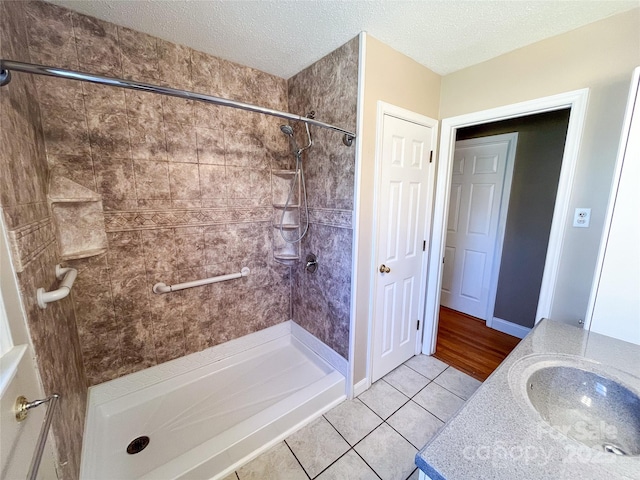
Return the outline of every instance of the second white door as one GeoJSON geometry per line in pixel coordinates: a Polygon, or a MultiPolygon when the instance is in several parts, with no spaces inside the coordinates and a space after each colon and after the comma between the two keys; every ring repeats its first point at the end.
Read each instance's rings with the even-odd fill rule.
{"type": "Polygon", "coordinates": [[[504,229],[510,189],[517,134],[504,134],[456,142],[454,155],[441,294],[441,305],[487,321],[491,317],[495,296],[504,229]]]}
{"type": "Polygon", "coordinates": [[[430,125],[420,124],[385,114],[382,119],[383,125],[379,175],[380,179],[378,200],[376,265],[374,295],[374,324],[372,370],[372,381],[377,380],[415,354],[418,330],[418,321],[423,317],[425,282],[424,265],[424,242],[428,237],[425,230],[430,219],[432,183],[434,167],[430,161],[433,149],[436,121],[422,117],[430,125]]]}

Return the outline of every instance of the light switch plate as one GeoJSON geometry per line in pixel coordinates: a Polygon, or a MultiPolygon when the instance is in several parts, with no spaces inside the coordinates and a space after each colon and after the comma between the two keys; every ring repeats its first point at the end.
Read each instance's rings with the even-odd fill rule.
{"type": "Polygon", "coordinates": [[[576,208],[575,211],[573,223],[573,227],[584,228],[589,227],[591,210],[590,208],[576,208]]]}

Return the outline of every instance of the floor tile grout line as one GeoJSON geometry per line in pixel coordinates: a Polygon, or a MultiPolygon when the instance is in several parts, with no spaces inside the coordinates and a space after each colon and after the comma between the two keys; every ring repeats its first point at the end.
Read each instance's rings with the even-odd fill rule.
{"type": "Polygon", "coordinates": [[[323,414],[322,416],[340,436],[345,442],[349,446],[348,450],[331,463],[314,477],[310,477],[307,473],[307,476],[311,478],[315,479],[346,455],[350,450],[357,454],[374,473],[380,478],[381,478],[379,474],[358,454],[354,447],[367,436],[377,428],[383,423],[385,423],[383,419],[381,424],[377,426],[361,439],[352,446],[348,441],[334,425],[330,422],[328,418],[323,414]]]}
{"type": "Polygon", "coordinates": [[[385,421],[384,423],[385,423],[393,430],[411,445],[419,451],[421,447],[417,447],[409,440],[399,431],[389,423],[385,421]]]}
{"type": "MultiPolygon", "coordinates": [[[[413,399],[417,396],[417,395],[425,389],[429,385],[427,385],[417,393],[410,400],[436,418],[446,424],[448,420],[445,420],[441,418],[433,412],[427,408],[423,406],[413,399]]],[[[461,400],[466,404],[467,400],[461,397],[441,386],[442,385],[435,383],[437,385],[453,395],[461,400]]],[[[456,413],[460,410],[458,409],[455,413],[456,413]]],[[[436,382],[433,381],[429,384],[436,382]]],[[[452,416],[449,418],[452,418],[453,414],[452,416]]]]}
{"type": "Polygon", "coordinates": [[[298,463],[302,469],[302,470],[308,479],[311,480],[311,478],[310,476],[300,461],[291,447],[287,442],[285,438],[283,441],[298,463]]]}
{"type": "Polygon", "coordinates": [[[465,402],[469,399],[467,398],[465,398],[454,392],[442,385],[434,381],[431,383],[435,383],[440,387],[446,390],[450,393],[459,398],[465,402]]]}
{"type": "Polygon", "coordinates": [[[386,381],[383,376],[379,381],[384,381],[385,383],[393,388],[400,393],[406,397],[410,399],[412,397],[410,397],[403,392],[401,391],[393,385],[386,381]]]}
{"type": "MultiPolygon", "coordinates": [[[[373,408],[368,405],[362,400],[359,400],[377,415],[384,422],[387,420],[384,418],[379,414],[373,410],[373,408]]],[[[385,380],[385,384],[386,383],[400,393],[406,398],[407,398],[407,401],[411,400],[411,399],[394,387],[386,382],[385,380]]],[[[406,400],[400,407],[392,412],[387,418],[388,418],[395,413],[407,403],[406,400]]],[[[384,379],[381,379],[377,381],[380,381],[384,379]]],[[[360,397],[355,397],[358,398],[360,397]]]]}
{"type": "MultiPolygon", "coordinates": [[[[410,399],[410,402],[413,402],[415,405],[434,417],[435,418],[442,422],[447,423],[444,421],[439,417],[428,409],[419,404],[415,401],[412,399],[410,399]]],[[[407,405],[406,403],[405,406],[407,405]]]]}
{"type": "MultiPolygon", "coordinates": [[[[300,460],[291,447],[285,438],[283,441],[304,473],[307,479],[312,480],[317,478],[348,454],[352,450],[378,478],[383,479],[380,475],[360,454],[356,449],[357,447],[383,424],[385,424],[412,447],[419,451],[420,447],[417,447],[398,430],[391,425],[388,420],[406,406],[410,401],[445,425],[446,422],[428,409],[418,403],[413,399],[432,383],[436,383],[439,387],[450,393],[464,402],[468,400],[453,392],[436,381],[446,370],[453,367],[443,362],[446,366],[441,372],[432,379],[406,364],[400,364],[406,366],[412,371],[427,379],[428,383],[412,395],[408,395],[383,378],[381,380],[402,395],[405,399],[400,406],[385,418],[384,418],[358,396],[353,400],[357,400],[376,416],[380,420],[379,424],[352,445],[350,443],[332,422],[326,417],[326,413],[321,416],[327,422],[345,442],[349,448],[342,454],[319,472],[318,474],[312,477],[302,464],[300,460]]],[[[418,469],[414,468],[409,475],[406,480],[408,480],[418,469]]],[[[237,480],[241,478],[236,470],[234,473],[237,480]]]]}
{"type": "Polygon", "coordinates": [[[408,365],[405,365],[409,368],[416,373],[422,376],[430,381],[430,382],[434,380],[433,379],[425,375],[419,371],[412,367],[408,365]]]}
{"type": "Polygon", "coordinates": [[[387,423],[383,420],[381,424],[376,427],[370,432],[366,435],[353,446],[352,449],[369,467],[379,478],[382,478],[378,473],[364,458],[356,449],[356,445],[357,446],[361,443],[376,430],[382,425],[387,423]]]}
{"type": "Polygon", "coordinates": [[[445,369],[438,373],[434,378],[431,378],[419,371],[415,368],[409,365],[405,362],[405,363],[401,365],[404,365],[411,369],[417,373],[432,381],[436,378],[442,373],[446,370],[446,368],[450,367],[450,365],[449,365],[444,362],[447,366],[445,369]]]}
{"type": "MultiPolygon", "coordinates": [[[[305,470],[305,472],[310,479],[316,478],[338,461],[351,450],[354,448],[351,445],[330,421],[326,417],[324,413],[321,417],[336,431],[345,442],[349,448],[341,455],[332,462],[326,467],[313,477],[305,470]]],[[[292,450],[290,446],[288,447],[292,450]]],[[[297,458],[296,456],[296,460],[298,460],[297,458]]],[[[286,438],[285,441],[286,443],[286,438]]]]}
{"type": "Polygon", "coordinates": [[[342,458],[351,450],[354,448],[350,447],[349,449],[332,462],[318,473],[316,476],[312,477],[309,476],[312,480],[318,477],[336,463],[342,458]]]}
{"type": "MultiPolygon", "coordinates": [[[[343,457],[350,451],[352,451],[361,458],[364,462],[374,473],[377,477],[381,479],[380,475],[373,468],[355,449],[355,446],[359,444],[365,438],[385,422],[382,418],[378,416],[382,421],[380,424],[375,427],[356,443],[352,446],[350,443],[332,423],[323,415],[324,418],[345,441],[349,446],[349,450],[342,455],[337,459],[330,465],[326,467],[323,471],[318,474],[319,477],[322,473],[343,457]]],[[[360,401],[364,405],[371,410],[364,402],[360,401]]],[[[374,411],[373,413],[377,415],[374,411]]]]}
{"type": "MultiPolygon", "coordinates": [[[[394,371],[399,369],[402,366],[404,366],[408,368],[414,372],[429,380],[431,380],[431,379],[422,373],[418,371],[411,367],[405,362],[405,363],[400,364],[400,365],[387,374],[388,375],[394,371]]],[[[413,358],[415,357],[410,357],[413,358]]]]}
{"type": "Polygon", "coordinates": [[[378,478],[382,480],[382,478],[378,473],[355,449],[356,448],[352,448],[353,452],[371,469],[378,478]]]}
{"type": "Polygon", "coordinates": [[[386,420],[383,418],[368,405],[363,401],[361,399],[360,402],[379,418],[380,418],[381,422],[383,422],[386,420]]]}
{"type": "MultiPolygon", "coordinates": [[[[442,375],[443,372],[449,368],[455,368],[448,365],[446,368],[426,385],[410,398],[411,400],[416,396],[428,386],[432,383],[436,383],[440,387],[459,398],[465,402],[469,399],[465,398],[454,392],[442,385],[435,380],[442,375]]],[[[469,375],[462,372],[460,372],[472,378],[474,378],[469,375]]],[[[477,380],[482,384],[484,382],[477,380]]],[[[380,380],[384,380],[384,376],[383,378],[380,380]]],[[[385,383],[389,383],[386,380],[385,383]]],[[[390,383],[389,385],[393,387],[390,383]]],[[[406,396],[403,392],[399,392],[404,394],[406,396]]],[[[400,391],[397,388],[395,389],[400,391]]],[[[424,377],[427,378],[429,377],[424,377]]]]}
{"type": "MultiPolygon", "coordinates": [[[[351,447],[356,453],[358,453],[355,449],[357,445],[361,443],[376,430],[382,425],[385,424],[395,432],[399,435],[413,447],[415,447],[419,452],[420,448],[414,446],[414,444],[410,441],[390,424],[386,420],[382,419],[382,423],[377,426],[351,447]]],[[[363,459],[372,470],[378,475],[372,467],[363,459]]],[[[401,407],[393,413],[395,414],[398,410],[403,407],[401,407]]],[[[389,416],[389,418],[394,415],[393,414],[389,416]]],[[[408,402],[402,405],[405,406],[408,402]]],[[[411,399],[408,400],[411,401],[411,399]]]]}
{"type": "Polygon", "coordinates": [[[349,447],[350,449],[354,447],[350,444],[350,443],[342,434],[332,423],[329,419],[328,420],[324,414],[323,417],[340,436],[346,443],[349,447]]]}
{"type": "Polygon", "coordinates": [[[418,467],[416,467],[407,478],[407,479],[404,480],[409,480],[418,469],[418,467]]]}

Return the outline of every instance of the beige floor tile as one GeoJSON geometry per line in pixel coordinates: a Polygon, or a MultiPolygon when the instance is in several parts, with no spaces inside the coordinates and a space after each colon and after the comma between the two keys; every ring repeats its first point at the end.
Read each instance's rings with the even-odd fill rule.
{"type": "Polygon", "coordinates": [[[349,450],[350,446],[331,425],[324,417],[321,417],[305,427],[291,435],[285,440],[308,475],[312,478],[316,476],[346,452],[349,450]]]}
{"type": "Polygon", "coordinates": [[[354,445],[382,423],[382,419],[358,399],[349,401],[345,401],[325,414],[325,417],[347,441],[350,445],[354,445]]]}
{"type": "Polygon", "coordinates": [[[400,365],[400,366],[382,378],[392,386],[409,397],[412,397],[428,384],[430,380],[424,376],[418,373],[414,370],[404,365],[400,365]]]}
{"type": "Polygon", "coordinates": [[[382,424],[358,444],[354,449],[383,480],[394,480],[405,479],[410,476],[415,468],[414,457],[418,450],[389,426],[386,424],[382,424]]]}
{"type": "Polygon", "coordinates": [[[271,449],[237,470],[239,480],[308,480],[308,477],[298,462],[285,443],[281,442],[271,449]]]}
{"type": "Polygon", "coordinates": [[[410,401],[388,419],[386,422],[417,448],[420,449],[431,439],[444,423],[433,415],[412,401],[410,401]]]}
{"type": "Polygon", "coordinates": [[[434,382],[432,382],[414,397],[412,400],[444,422],[448,421],[460,408],[464,404],[464,400],[450,392],[434,382]]]}
{"type": "Polygon", "coordinates": [[[351,450],[343,456],[320,475],[317,478],[317,480],[377,480],[378,476],[371,469],[354,450],[351,450]]]}
{"type": "Polygon", "coordinates": [[[387,383],[383,380],[379,380],[371,386],[368,390],[361,394],[358,398],[378,415],[384,419],[388,418],[392,414],[409,400],[409,398],[387,383]]]}
{"type": "Polygon", "coordinates": [[[436,383],[457,395],[465,400],[469,398],[481,384],[481,382],[466,374],[452,367],[448,367],[444,372],[437,377],[434,381],[436,383]]]}
{"type": "Polygon", "coordinates": [[[405,364],[407,366],[430,379],[434,379],[446,369],[448,365],[434,357],[420,354],[409,359],[405,364]]]}

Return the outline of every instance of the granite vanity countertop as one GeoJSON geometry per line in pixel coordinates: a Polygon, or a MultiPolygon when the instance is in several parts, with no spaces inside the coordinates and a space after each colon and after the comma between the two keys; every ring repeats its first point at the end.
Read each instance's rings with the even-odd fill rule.
{"type": "Polygon", "coordinates": [[[435,437],[416,455],[416,465],[432,480],[502,479],[507,480],[535,479],[539,480],[588,479],[640,479],[640,456],[620,456],[595,450],[565,437],[523,406],[510,387],[508,372],[516,370],[519,360],[538,355],[557,354],[618,370],[629,377],[625,377],[627,385],[636,393],[640,392],[640,346],[586,331],[580,328],[544,319],[538,324],[435,437]]]}

